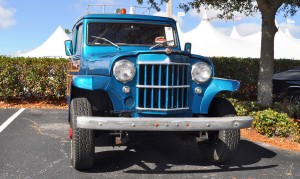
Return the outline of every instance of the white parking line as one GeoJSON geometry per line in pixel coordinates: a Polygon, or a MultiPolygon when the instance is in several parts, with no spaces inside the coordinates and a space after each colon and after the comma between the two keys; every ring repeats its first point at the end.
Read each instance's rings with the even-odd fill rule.
{"type": "Polygon", "coordinates": [[[26,108],[22,108],[19,110],[13,115],[3,123],[0,127],[0,134],[12,121],[13,123],[13,120],[19,116],[25,109],[26,108]]]}

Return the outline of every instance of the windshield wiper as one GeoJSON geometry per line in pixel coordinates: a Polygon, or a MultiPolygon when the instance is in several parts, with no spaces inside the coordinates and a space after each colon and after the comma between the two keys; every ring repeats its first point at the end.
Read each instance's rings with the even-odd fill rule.
{"type": "Polygon", "coordinates": [[[91,36],[91,37],[105,41],[116,47],[118,50],[121,50],[120,46],[119,46],[113,42],[105,38],[96,36],[91,36]]]}
{"type": "Polygon", "coordinates": [[[171,40],[163,42],[158,42],[158,43],[154,45],[149,48],[151,50],[155,48],[164,44],[165,43],[174,42],[174,40],[171,40]]]}

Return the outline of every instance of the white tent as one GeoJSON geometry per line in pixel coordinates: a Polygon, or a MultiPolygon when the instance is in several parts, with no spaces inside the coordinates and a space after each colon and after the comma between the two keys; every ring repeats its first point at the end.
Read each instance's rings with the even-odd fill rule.
{"type": "Polygon", "coordinates": [[[295,39],[291,33],[290,32],[288,28],[286,28],[285,33],[286,36],[292,40],[296,40],[295,39]]]}
{"type": "MultiPolygon", "coordinates": [[[[247,57],[258,58],[260,57],[261,43],[261,31],[254,34],[244,37],[240,35],[235,27],[233,27],[230,37],[222,34],[211,25],[207,19],[203,18],[200,24],[194,29],[190,31],[183,34],[183,37],[181,37],[183,43],[186,42],[192,42],[192,52],[196,54],[207,56],[214,56],[237,57],[247,57]]],[[[300,59],[300,40],[292,37],[292,35],[286,35],[289,31],[285,33],[280,30],[275,34],[275,55],[274,53],[276,59],[283,58],[296,59],[300,59]]]]}
{"type": "Polygon", "coordinates": [[[300,46],[300,42],[296,41],[295,39],[291,39],[280,29],[279,29],[275,36],[275,58],[287,58],[296,59],[300,59],[300,50],[299,52],[300,46]]]}
{"type": "Polygon", "coordinates": [[[184,42],[190,41],[192,44],[192,53],[194,53],[206,56],[230,56],[243,57],[247,57],[251,56],[251,48],[249,43],[245,41],[238,39],[233,39],[221,33],[217,30],[206,20],[202,20],[200,24],[194,29],[184,34],[183,35],[184,42]]]}
{"type": "MultiPolygon", "coordinates": [[[[294,38],[293,39],[287,35],[286,35],[280,28],[276,34],[275,33],[274,51],[274,55],[276,59],[284,58],[295,59],[300,59],[300,55],[299,51],[300,45],[300,41],[294,38]]],[[[261,32],[257,32],[257,33],[241,38],[251,44],[253,52],[253,56],[250,57],[258,57],[260,56],[261,38],[261,32]]]]}
{"type": "Polygon", "coordinates": [[[235,39],[242,39],[242,37],[238,32],[236,28],[236,26],[233,26],[230,36],[230,38],[235,39]]]}
{"type": "Polygon", "coordinates": [[[65,40],[69,40],[70,38],[65,32],[63,28],[60,25],[55,31],[43,44],[36,48],[30,51],[19,55],[19,56],[28,57],[50,57],[55,58],[66,57],[65,53],[64,42],[65,40]]]}
{"type": "Polygon", "coordinates": [[[288,28],[286,28],[285,31],[285,35],[292,40],[297,42],[300,43],[300,39],[296,39],[290,32],[288,28]]]}

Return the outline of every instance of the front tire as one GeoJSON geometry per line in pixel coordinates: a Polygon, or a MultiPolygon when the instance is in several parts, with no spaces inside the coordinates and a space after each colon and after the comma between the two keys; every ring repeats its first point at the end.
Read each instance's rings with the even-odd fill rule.
{"type": "Polygon", "coordinates": [[[72,99],[70,106],[71,122],[72,129],[71,150],[71,162],[73,167],[77,170],[84,170],[93,167],[94,162],[95,144],[94,138],[94,134],[93,130],[77,128],[76,123],[77,116],[91,116],[92,114],[92,109],[91,105],[87,99],[85,98],[74,98],[76,99],[72,99]]]}
{"type": "MultiPolygon", "coordinates": [[[[228,130],[224,130],[208,132],[208,140],[201,142],[198,143],[200,148],[205,156],[205,158],[214,163],[225,163],[229,161],[232,157],[234,153],[237,149],[240,138],[240,130],[238,129],[232,129],[228,130]]],[[[227,100],[222,98],[214,98],[211,104],[208,115],[211,117],[218,117],[235,116],[236,112],[234,108],[231,103],[227,100]]]]}

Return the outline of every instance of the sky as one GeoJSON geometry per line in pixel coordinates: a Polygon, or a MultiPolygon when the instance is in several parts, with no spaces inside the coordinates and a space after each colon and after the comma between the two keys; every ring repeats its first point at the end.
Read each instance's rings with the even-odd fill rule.
{"type": "MultiPolygon", "coordinates": [[[[79,17],[87,13],[86,9],[88,4],[95,4],[137,6],[136,0],[0,0],[0,55],[14,55],[29,51],[37,47],[47,40],[50,35],[55,31],[58,26],[61,26],[65,29],[72,29],[74,23],[79,17]]],[[[211,22],[213,26],[223,33],[229,35],[233,26],[235,26],[240,34],[246,36],[260,31],[261,23],[261,19],[260,12],[250,17],[244,17],[243,15],[237,14],[237,19],[235,20],[226,21],[214,18],[217,13],[215,10],[207,10],[208,17],[211,18],[211,22]]],[[[178,13],[183,11],[177,7],[179,3],[189,1],[187,0],[173,0],[173,11],[174,17],[178,22],[183,32],[189,31],[196,27],[201,21],[201,17],[204,11],[202,10],[200,14],[193,10],[182,16],[178,16],[178,13]]],[[[278,25],[283,29],[288,28],[293,36],[300,39],[300,11],[296,16],[292,17],[284,18],[282,14],[278,13],[276,20],[278,25]]],[[[165,4],[161,6],[162,12],[157,12],[151,9],[150,14],[159,15],[165,15],[165,4]]],[[[141,6],[150,7],[146,2],[141,6]]],[[[107,9],[107,11],[112,10],[113,9],[107,9]]]]}

